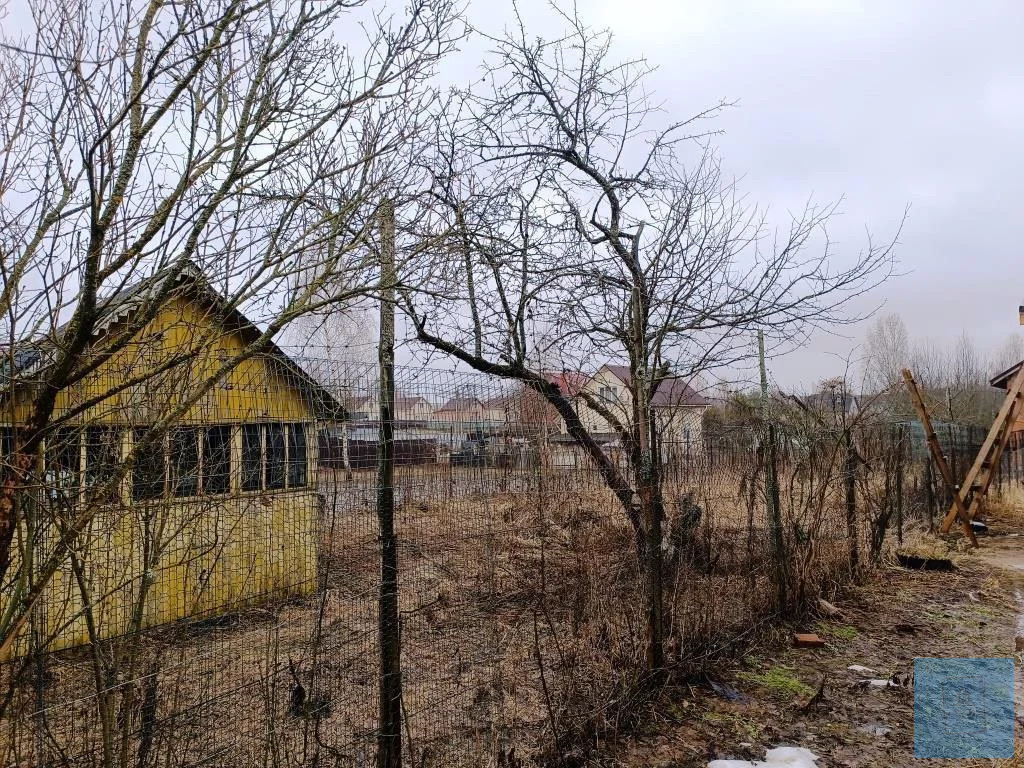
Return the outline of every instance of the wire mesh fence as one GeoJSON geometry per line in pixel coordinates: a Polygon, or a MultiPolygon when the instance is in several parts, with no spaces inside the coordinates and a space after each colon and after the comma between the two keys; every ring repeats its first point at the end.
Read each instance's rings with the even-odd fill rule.
{"type": "MultiPolygon", "coordinates": [[[[68,394],[56,421],[17,500],[25,513],[0,605],[8,613],[39,591],[0,669],[0,756],[3,765],[106,766],[368,765],[374,761],[378,721],[380,546],[376,514],[379,407],[375,367],[327,360],[293,361],[274,355],[249,359],[183,413],[174,409],[193,382],[173,375],[105,398],[107,384],[68,394]]],[[[529,390],[486,375],[407,368],[396,371],[394,488],[398,542],[403,754],[408,766],[528,765],[555,762],[612,740],[633,718],[644,689],[647,578],[620,500],[547,405],[529,390]]],[[[776,612],[776,562],[766,513],[764,430],[757,424],[704,430],[699,408],[678,414],[685,430],[665,430],[657,452],[665,519],[662,546],[666,660],[674,669],[695,669],[708,656],[741,644],[776,612]]],[[[877,555],[886,531],[940,515],[947,500],[907,424],[778,417],[777,479],[786,588],[796,608],[851,574],[851,549],[877,555]]],[[[956,432],[948,446],[959,475],[983,436],[956,432]]],[[[629,472],[629,460],[611,434],[601,447],[629,472]]],[[[2,430],[6,456],[17,441],[17,419],[2,430]]]]}

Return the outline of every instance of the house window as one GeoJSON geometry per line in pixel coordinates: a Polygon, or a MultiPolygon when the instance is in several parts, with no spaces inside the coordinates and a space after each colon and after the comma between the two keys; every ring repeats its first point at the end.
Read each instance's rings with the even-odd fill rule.
{"type": "Polygon", "coordinates": [[[604,386],[600,388],[599,393],[600,398],[606,402],[612,404],[618,404],[618,397],[616,389],[610,386],[604,386]]]}
{"type": "Polygon", "coordinates": [[[262,426],[257,424],[246,424],[241,427],[242,435],[242,458],[241,491],[257,491],[262,489],[262,451],[261,442],[262,426]]]}
{"type": "Polygon", "coordinates": [[[117,471],[120,455],[120,446],[121,432],[118,428],[103,426],[90,426],[85,429],[85,482],[87,487],[93,487],[107,483],[114,477],[117,471]]]}
{"type": "Polygon", "coordinates": [[[266,424],[266,486],[268,490],[282,489],[286,487],[286,454],[285,431],[284,424],[266,424]]]}
{"type": "Polygon", "coordinates": [[[307,483],[307,448],[305,426],[300,423],[289,425],[288,434],[288,488],[306,487],[307,483]]]}
{"type": "Polygon", "coordinates": [[[71,427],[62,427],[57,429],[47,441],[46,451],[47,471],[46,481],[51,499],[57,499],[62,493],[69,497],[75,497],[80,484],[81,462],[81,444],[82,430],[71,427]]]}
{"type": "MultiPolygon", "coordinates": [[[[134,500],[148,500],[162,498],[164,491],[166,472],[162,440],[157,440],[150,443],[136,454],[132,482],[132,495],[134,500]]],[[[137,445],[146,440],[151,430],[144,428],[133,429],[133,442],[137,445]]]]}
{"type": "Polygon", "coordinates": [[[211,426],[203,431],[202,493],[209,495],[224,494],[230,492],[231,429],[229,425],[211,426]]]}
{"type": "Polygon", "coordinates": [[[171,431],[169,440],[170,454],[169,464],[171,473],[170,482],[171,495],[178,497],[187,497],[199,495],[199,443],[200,429],[193,427],[179,427],[171,431]]]}
{"type": "Polygon", "coordinates": [[[242,491],[281,490],[287,488],[299,488],[308,486],[308,459],[307,434],[304,424],[291,424],[270,423],[261,425],[243,425],[242,430],[243,475],[242,480],[242,491]]]}

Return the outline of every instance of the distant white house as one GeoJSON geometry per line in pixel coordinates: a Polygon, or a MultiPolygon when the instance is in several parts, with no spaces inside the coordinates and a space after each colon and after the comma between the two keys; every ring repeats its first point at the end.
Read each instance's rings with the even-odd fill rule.
{"type": "MultiPolygon", "coordinates": [[[[434,408],[425,397],[417,395],[406,395],[398,393],[395,398],[395,413],[393,417],[395,421],[429,421],[433,419],[434,408]]],[[[352,421],[373,421],[379,419],[379,401],[377,396],[372,395],[356,396],[345,399],[344,403],[352,421]]]]}
{"type": "Polygon", "coordinates": [[[455,397],[450,399],[433,412],[433,417],[435,421],[468,425],[477,425],[481,427],[493,427],[507,422],[507,414],[504,400],[494,399],[485,401],[475,397],[455,397]]]}
{"type": "MultiPolygon", "coordinates": [[[[662,378],[654,394],[651,403],[663,448],[670,455],[701,452],[703,448],[703,417],[710,404],[708,399],[696,391],[682,377],[662,378]]],[[[629,366],[605,364],[580,388],[593,398],[600,400],[606,410],[627,428],[632,422],[632,401],[629,389],[631,379],[629,366]]],[[[600,441],[616,440],[618,436],[613,426],[599,413],[588,406],[582,397],[576,397],[576,403],[578,412],[585,428],[600,441]]]]}

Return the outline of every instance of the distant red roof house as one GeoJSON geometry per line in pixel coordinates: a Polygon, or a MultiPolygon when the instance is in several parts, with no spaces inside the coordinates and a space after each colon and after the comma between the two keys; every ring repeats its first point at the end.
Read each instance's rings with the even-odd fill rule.
{"type": "Polygon", "coordinates": [[[568,371],[564,370],[560,372],[542,372],[542,376],[549,382],[557,386],[562,394],[572,397],[576,396],[586,385],[590,377],[580,372],[568,371]]]}

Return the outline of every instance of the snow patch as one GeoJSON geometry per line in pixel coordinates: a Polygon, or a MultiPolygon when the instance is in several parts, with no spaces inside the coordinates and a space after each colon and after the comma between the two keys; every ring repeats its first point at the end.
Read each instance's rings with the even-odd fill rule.
{"type": "Polygon", "coordinates": [[[751,761],[727,759],[721,760],[715,760],[708,763],[707,768],[818,768],[816,761],[818,757],[809,750],[801,747],[778,747],[766,751],[766,757],[764,761],[751,761]]]}

